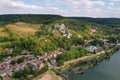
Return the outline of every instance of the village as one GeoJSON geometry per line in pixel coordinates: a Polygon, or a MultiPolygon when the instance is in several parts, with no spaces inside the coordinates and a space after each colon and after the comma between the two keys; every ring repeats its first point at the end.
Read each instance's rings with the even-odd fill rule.
{"type": "Polygon", "coordinates": [[[22,53],[22,55],[14,57],[10,57],[10,56],[6,58],[3,62],[0,63],[0,76],[5,77],[3,76],[7,76],[12,77],[12,73],[15,71],[20,70],[24,70],[25,67],[30,67],[34,72],[36,70],[37,71],[41,69],[47,64],[50,70],[55,64],[56,62],[56,57],[62,53],[60,49],[57,49],[57,50],[51,53],[47,53],[47,52],[43,54],[45,55],[41,56],[36,56],[36,57],[33,55],[23,55],[28,51],[23,50],[25,51],[22,51],[21,55],[22,53]],[[22,58],[23,57],[25,57],[25,60],[24,61],[19,63],[18,65],[18,63],[12,64],[12,61],[15,60],[22,58]],[[51,59],[51,62],[48,62],[48,59],[51,59]]]}

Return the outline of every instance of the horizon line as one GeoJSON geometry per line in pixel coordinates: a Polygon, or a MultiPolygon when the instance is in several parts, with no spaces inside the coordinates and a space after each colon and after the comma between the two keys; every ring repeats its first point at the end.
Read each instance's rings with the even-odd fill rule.
{"type": "Polygon", "coordinates": [[[120,17],[101,17],[97,16],[99,17],[87,16],[74,16],[76,15],[72,16],[68,16],[57,14],[53,14],[49,13],[51,14],[43,13],[45,14],[35,13],[18,13],[12,14],[14,13],[10,14],[12,13],[7,13],[3,14],[0,14],[0,16],[3,15],[54,15],[52,16],[57,15],[55,16],[59,15],[57,16],[68,17],[74,17],[78,18],[76,17],[87,18],[116,18],[120,19],[120,17]]]}

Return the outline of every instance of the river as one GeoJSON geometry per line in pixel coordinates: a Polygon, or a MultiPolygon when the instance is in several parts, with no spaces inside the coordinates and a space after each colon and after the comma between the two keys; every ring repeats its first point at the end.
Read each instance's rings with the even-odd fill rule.
{"type": "Polygon", "coordinates": [[[104,60],[100,63],[92,68],[86,71],[82,74],[74,74],[78,67],[72,68],[69,72],[68,70],[67,74],[70,80],[120,80],[120,50],[114,54],[109,58],[111,59],[104,60]]]}

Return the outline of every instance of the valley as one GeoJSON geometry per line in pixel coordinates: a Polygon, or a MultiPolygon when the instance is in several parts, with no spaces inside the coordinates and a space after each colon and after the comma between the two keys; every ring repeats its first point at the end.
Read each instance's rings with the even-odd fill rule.
{"type": "MultiPolygon", "coordinates": [[[[49,74],[47,77],[52,74],[55,79],[56,80],[58,80],[56,76],[61,76],[64,78],[63,74],[61,75],[61,72],[65,70],[74,63],[78,62],[79,61],[89,60],[89,59],[98,57],[99,55],[106,54],[112,49],[116,48],[118,49],[120,45],[120,31],[110,26],[112,26],[117,23],[116,22],[111,25],[108,25],[108,23],[101,24],[93,20],[90,22],[88,18],[87,20],[82,18],[78,19],[72,17],[70,18],[65,17],[58,15],[35,15],[30,14],[26,15],[22,14],[24,15],[0,15],[0,73],[1,79],[6,77],[10,79],[11,80],[13,79],[18,80],[16,79],[23,80],[28,80],[33,79],[37,80],[36,78],[40,76],[45,74],[49,74]]],[[[43,78],[39,80],[45,80],[44,76],[43,78]]]]}

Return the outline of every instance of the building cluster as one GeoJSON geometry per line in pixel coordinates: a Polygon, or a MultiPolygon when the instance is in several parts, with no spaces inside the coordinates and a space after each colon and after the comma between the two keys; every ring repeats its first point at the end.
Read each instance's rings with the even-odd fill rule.
{"type": "Polygon", "coordinates": [[[36,70],[36,71],[40,70],[47,64],[49,69],[55,66],[56,64],[56,57],[62,53],[63,52],[59,49],[55,50],[54,52],[50,53],[45,52],[43,56],[39,56],[29,55],[25,55],[13,57],[9,57],[6,59],[4,59],[4,61],[0,63],[0,76],[3,76],[1,77],[6,76],[7,76],[11,77],[13,72],[19,70],[23,71],[25,68],[25,67],[29,67],[30,68],[34,71],[36,70]],[[14,60],[16,60],[21,57],[24,56],[25,58],[24,62],[17,64],[19,63],[14,64],[14,65],[10,63],[14,60]]]}
{"type": "Polygon", "coordinates": [[[63,37],[71,38],[72,35],[69,29],[67,28],[69,27],[64,24],[55,24],[55,29],[57,29],[62,33],[63,37]]]}
{"type": "MultiPolygon", "coordinates": [[[[118,40],[117,39],[116,43],[109,42],[111,41],[108,39],[100,39],[101,43],[102,41],[105,48],[104,47],[104,50],[106,48],[107,49],[108,49],[113,46],[118,45],[119,46],[120,45],[118,40]]],[[[91,53],[95,53],[100,51],[103,50],[103,49],[102,47],[98,45],[99,46],[96,46],[92,45],[88,47],[87,50],[87,51],[91,53]]],[[[88,44],[93,41],[91,40],[85,40],[85,43],[88,44]]]]}
{"type": "Polygon", "coordinates": [[[91,29],[90,34],[94,34],[98,32],[96,29],[91,29]]]}

